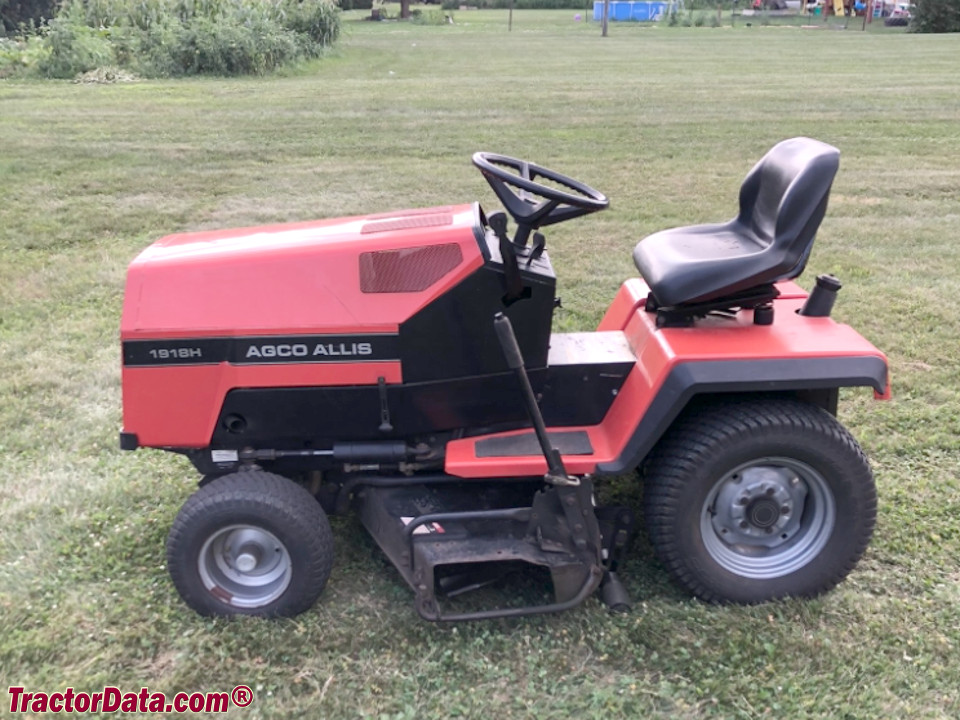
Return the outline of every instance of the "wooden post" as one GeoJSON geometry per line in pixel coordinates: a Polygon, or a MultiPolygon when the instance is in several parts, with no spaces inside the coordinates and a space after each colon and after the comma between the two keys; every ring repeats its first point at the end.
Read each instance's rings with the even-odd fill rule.
{"type": "Polygon", "coordinates": [[[509,11],[508,32],[512,31],[512,17],[514,5],[514,0],[510,0],[509,11]]]}
{"type": "Polygon", "coordinates": [[[607,37],[608,33],[608,26],[609,4],[610,0],[604,0],[602,14],[602,37],[607,37]]]}

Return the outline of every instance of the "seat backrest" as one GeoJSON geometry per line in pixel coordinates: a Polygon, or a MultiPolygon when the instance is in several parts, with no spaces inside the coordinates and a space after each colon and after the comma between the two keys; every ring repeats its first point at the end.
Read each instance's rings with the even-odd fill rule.
{"type": "Polygon", "coordinates": [[[777,279],[793,278],[801,273],[809,255],[816,232],[825,214],[830,190],[839,165],[839,151],[831,145],[805,137],[798,137],[779,142],[759,161],[748,175],[741,187],[739,223],[752,231],[756,240],[765,245],[774,244],[773,252],[782,258],[780,265],[784,273],[777,279]]]}

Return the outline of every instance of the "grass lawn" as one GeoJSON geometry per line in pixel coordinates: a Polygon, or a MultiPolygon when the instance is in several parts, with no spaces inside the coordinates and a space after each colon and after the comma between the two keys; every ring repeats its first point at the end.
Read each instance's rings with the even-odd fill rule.
{"type": "MultiPolygon", "coordinates": [[[[678,28],[611,25],[610,38],[569,11],[518,11],[508,35],[506,11],[455,12],[455,26],[367,23],[348,13],[344,39],[329,58],[283,76],[86,86],[62,82],[0,81],[0,687],[23,684],[29,691],[96,690],[106,685],[176,692],[252,686],[256,700],[236,717],[391,718],[507,717],[646,718],[954,718],[960,716],[960,68],[956,37],[770,27],[678,28]],[[291,621],[203,620],[181,603],[163,567],[165,533],[197,481],[186,461],[160,452],[121,453],[116,446],[120,419],[118,326],[125,266],[151,240],[171,232],[323,217],[479,199],[490,209],[496,200],[468,159],[478,148],[527,157],[600,188],[613,199],[607,212],[557,227],[547,234],[564,301],[554,327],[564,331],[593,329],[623,278],[634,274],[630,250],[643,235],[671,225],[726,219],[734,213],[740,181],[755,161],[781,138],[804,134],[831,142],[844,153],[831,204],[803,282],[832,271],[845,282],[835,313],[890,354],[895,400],[879,404],[864,390],[843,393],[840,415],[872,457],[881,507],[875,540],[851,578],[821,600],[717,608],[693,601],[672,586],[641,537],[622,575],[637,603],[632,615],[609,615],[596,600],[560,616],[438,627],[418,620],[410,593],[353,517],[335,518],[336,566],[326,592],[311,611],[291,621]]],[[[641,488],[629,477],[610,490],[639,509],[641,488]]]]}

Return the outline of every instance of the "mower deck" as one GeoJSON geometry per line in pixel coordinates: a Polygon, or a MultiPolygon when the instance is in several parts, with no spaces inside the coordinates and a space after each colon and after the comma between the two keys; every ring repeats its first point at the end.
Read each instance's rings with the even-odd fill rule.
{"type": "Polygon", "coordinates": [[[438,484],[406,484],[394,487],[367,487],[357,494],[358,515],[369,532],[415,593],[415,606],[422,617],[432,620],[476,619],[557,611],[577,604],[597,588],[603,572],[599,562],[586,559],[567,541],[564,514],[559,512],[555,489],[537,490],[541,483],[522,480],[512,483],[473,481],[451,484],[441,477],[438,484]],[[441,608],[438,596],[451,597],[503,581],[508,575],[535,565],[549,573],[555,599],[539,605],[451,614],[441,608]]]}

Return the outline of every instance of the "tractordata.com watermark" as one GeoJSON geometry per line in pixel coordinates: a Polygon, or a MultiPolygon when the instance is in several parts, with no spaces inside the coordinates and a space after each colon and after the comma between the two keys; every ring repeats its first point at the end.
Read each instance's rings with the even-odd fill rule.
{"type": "Polygon", "coordinates": [[[8,688],[9,712],[14,713],[163,713],[226,713],[231,706],[248,707],[253,700],[253,692],[248,686],[238,685],[230,692],[198,692],[192,693],[178,692],[169,700],[163,692],[152,692],[144,686],[137,692],[123,692],[118,688],[108,686],[97,692],[78,692],[71,688],[56,692],[29,692],[23,687],[13,686],[8,688]]]}

